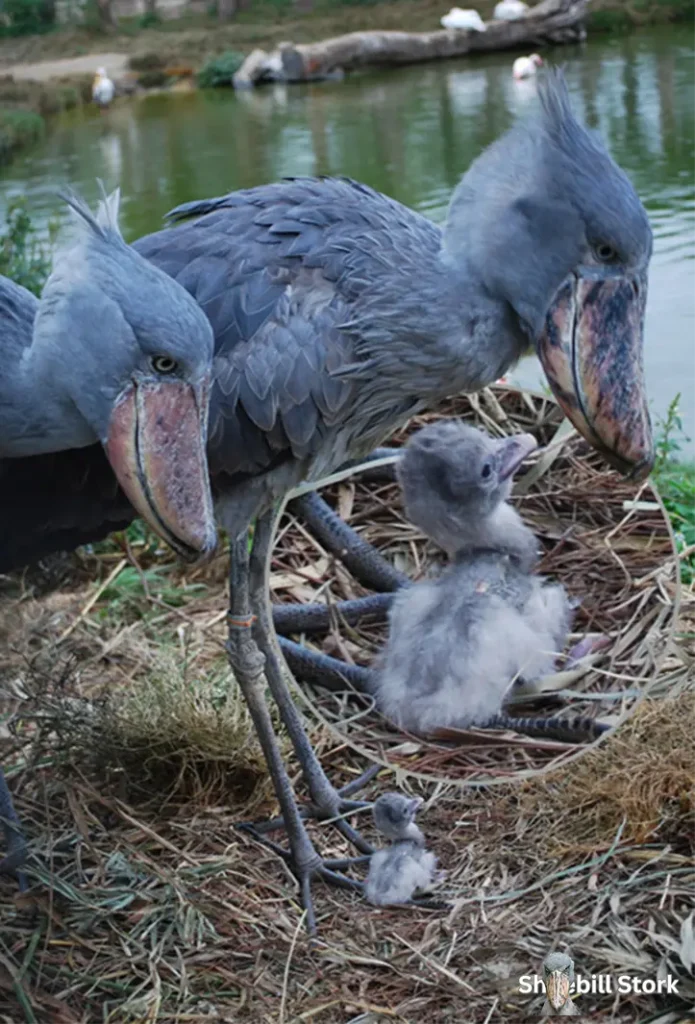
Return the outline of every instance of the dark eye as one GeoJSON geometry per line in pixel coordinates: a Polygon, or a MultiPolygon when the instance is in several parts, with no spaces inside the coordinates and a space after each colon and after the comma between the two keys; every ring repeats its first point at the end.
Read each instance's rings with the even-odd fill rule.
{"type": "Polygon", "coordinates": [[[166,375],[174,373],[178,368],[178,363],[171,357],[159,355],[151,358],[151,365],[154,371],[159,374],[166,375]]]}
{"type": "Polygon", "coordinates": [[[484,462],[481,472],[481,476],[483,479],[487,479],[491,476],[492,470],[492,466],[490,462],[484,462]]]}
{"type": "Polygon", "coordinates": [[[619,257],[617,252],[613,247],[606,243],[598,243],[594,249],[594,254],[599,261],[603,263],[612,263],[617,261],[619,257]]]}

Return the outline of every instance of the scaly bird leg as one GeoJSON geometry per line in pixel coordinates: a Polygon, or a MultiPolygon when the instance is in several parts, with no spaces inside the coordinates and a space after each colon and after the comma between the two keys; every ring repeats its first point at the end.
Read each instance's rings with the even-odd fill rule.
{"type": "MultiPolygon", "coordinates": [[[[344,662],[308,649],[284,637],[279,642],[286,660],[296,677],[305,681],[320,685],[329,690],[343,691],[351,687],[360,692],[369,694],[371,690],[370,678],[372,674],[369,669],[344,662]]],[[[561,739],[570,742],[581,742],[588,739],[592,740],[608,731],[610,727],[591,718],[576,715],[541,717],[514,717],[499,713],[483,723],[471,723],[471,727],[482,729],[508,729],[523,734],[561,739]]]]}
{"type": "Polygon", "coordinates": [[[288,665],[297,678],[332,691],[343,692],[351,688],[366,694],[370,693],[370,671],[364,667],[344,662],[308,648],[284,637],[279,637],[278,642],[288,665]]]}
{"type": "Polygon", "coordinates": [[[391,592],[374,594],[361,598],[347,600],[330,605],[319,603],[296,604],[292,603],[272,605],[273,623],[278,635],[328,633],[334,624],[344,623],[351,626],[373,624],[386,621],[394,596],[391,592]]]}
{"type": "Polygon", "coordinates": [[[319,541],[339,558],[359,582],[370,589],[382,592],[392,592],[409,583],[408,577],[400,572],[337,515],[318,493],[313,491],[294,499],[289,505],[290,511],[301,517],[319,541]]]}
{"type": "Polygon", "coordinates": [[[20,870],[27,860],[28,851],[27,844],[20,827],[19,819],[16,813],[4,772],[0,768],[0,817],[8,853],[0,861],[0,874],[15,875],[19,884],[20,891],[27,888],[25,876],[20,870]]]}
{"type": "MultiPolygon", "coordinates": [[[[259,648],[253,633],[263,635],[263,630],[254,630],[253,602],[249,594],[250,564],[247,540],[246,535],[232,543],[229,576],[229,606],[227,651],[231,668],[247,702],[275,790],[281,813],[281,822],[287,831],[293,868],[299,882],[302,902],[306,910],[306,926],[312,936],[317,929],[310,882],[316,876],[342,888],[362,891],[362,884],[332,870],[332,861],[324,861],[317,852],[307,833],[273,729],[265,698],[264,655],[259,648]]],[[[265,564],[272,518],[269,514],[257,523],[252,560],[256,573],[259,559],[265,564]]],[[[258,609],[267,622],[269,616],[267,596],[264,592],[258,609]]]]}
{"type": "Polygon", "coordinates": [[[385,621],[395,591],[410,584],[409,578],[399,571],[337,515],[317,492],[311,492],[293,500],[289,506],[290,511],[301,517],[322,545],[338,557],[360,583],[378,593],[365,598],[337,603],[330,608],[322,605],[273,605],[273,619],[277,632],[283,635],[326,631],[335,616],[350,624],[385,621]]]}
{"type": "MultiPolygon", "coordinates": [[[[308,813],[322,820],[335,818],[368,804],[349,800],[331,784],[311,746],[292,698],[278,654],[270,614],[268,595],[268,568],[273,527],[275,517],[273,512],[267,512],[256,521],[250,567],[251,606],[256,617],[254,635],[259,648],[265,656],[266,675],[269,687],[288,732],[304,774],[314,806],[308,813]]],[[[371,854],[374,850],[350,824],[342,818],[335,823],[336,827],[361,853],[371,854]]],[[[350,792],[367,782],[374,774],[373,768],[349,785],[350,792]]]]}
{"type": "MultiPolygon", "coordinates": [[[[343,601],[333,606],[334,612],[348,623],[384,621],[387,613],[393,591],[410,582],[407,577],[399,572],[371,545],[337,515],[316,491],[294,499],[289,505],[289,510],[301,517],[325,547],[343,561],[358,581],[380,593],[355,601],[343,601]]],[[[276,631],[283,635],[294,633],[318,632],[330,629],[331,611],[322,605],[274,605],[273,618],[276,631]]],[[[365,461],[344,464],[341,469],[362,466],[360,480],[395,481],[395,467],[391,465],[369,468],[370,461],[399,454],[398,448],[376,448],[365,461]]]]}

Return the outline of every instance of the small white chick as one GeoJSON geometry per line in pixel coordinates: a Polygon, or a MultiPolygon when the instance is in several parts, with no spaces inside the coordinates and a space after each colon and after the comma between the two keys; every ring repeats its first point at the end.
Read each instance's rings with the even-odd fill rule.
{"type": "Polygon", "coordinates": [[[425,838],[414,821],[417,811],[423,802],[421,798],[409,798],[399,793],[387,793],[378,798],[373,807],[374,824],[382,834],[393,841],[390,847],[376,852],[372,855],[365,890],[368,901],[376,905],[400,904],[408,902],[417,890],[426,888],[433,882],[437,861],[435,855],[425,849],[425,838]]]}

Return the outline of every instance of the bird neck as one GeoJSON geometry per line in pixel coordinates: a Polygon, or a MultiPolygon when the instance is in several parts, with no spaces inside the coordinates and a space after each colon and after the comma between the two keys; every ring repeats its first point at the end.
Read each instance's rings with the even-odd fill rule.
{"type": "Polygon", "coordinates": [[[414,822],[410,822],[402,831],[398,838],[397,842],[409,842],[423,848],[425,844],[425,839],[424,835],[419,828],[414,822]]]}
{"type": "Polygon", "coordinates": [[[42,343],[34,327],[31,343],[10,345],[9,352],[4,348],[5,361],[0,379],[0,457],[20,457],[86,446],[98,440],[69,395],[64,391],[52,372],[47,345],[42,343]]]}
{"type": "Polygon", "coordinates": [[[354,329],[355,364],[343,375],[360,381],[355,396],[357,404],[366,406],[370,417],[383,414],[383,409],[402,409],[404,417],[462,392],[473,392],[498,380],[523,353],[527,343],[508,304],[491,296],[472,267],[462,259],[453,260],[443,247],[439,254],[417,267],[399,267],[399,272],[375,283],[363,297],[359,316],[347,329],[354,329]]]}
{"type": "Polygon", "coordinates": [[[539,553],[538,543],[533,532],[523,521],[516,510],[506,502],[502,502],[490,515],[476,521],[472,519],[469,524],[461,524],[456,536],[451,538],[449,553],[456,559],[462,559],[475,553],[484,551],[496,553],[507,556],[524,572],[530,572],[538,561],[539,553]]]}

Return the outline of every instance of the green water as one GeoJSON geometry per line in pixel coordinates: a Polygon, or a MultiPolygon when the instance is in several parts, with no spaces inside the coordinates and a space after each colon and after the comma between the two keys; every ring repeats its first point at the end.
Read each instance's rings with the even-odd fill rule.
{"type": "MultiPolygon", "coordinates": [[[[124,194],[122,224],[128,239],[158,228],[166,211],[181,201],[215,195],[288,175],[345,174],[366,182],[439,221],[444,217],[450,193],[472,158],[534,100],[534,82],[515,83],[511,77],[512,54],[500,54],[351,77],[342,82],[300,86],[267,86],[250,93],[217,92],[152,95],[135,101],[121,101],[103,117],[95,109],[65,115],[47,140],[17,159],[0,177],[0,211],[10,194],[25,193],[40,225],[61,210],[52,190],[67,182],[93,202],[97,194],[96,177],[102,177],[109,188],[120,185],[124,194]]],[[[647,314],[646,367],[648,387],[655,415],[662,414],[672,397],[680,390],[687,433],[695,436],[695,133],[694,46],[691,28],[675,26],[617,38],[601,37],[580,47],[555,49],[550,58],[563,62],[577,113],[604,136],[615,158],[631,176],[649,212],[656,235],[647,314]]],[[[535,386],[541,377],[535,362],[529,360],[517,374],[524,383],[535,386]]]]}

